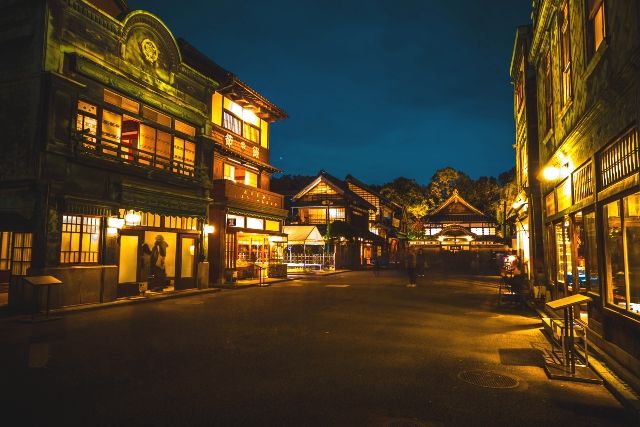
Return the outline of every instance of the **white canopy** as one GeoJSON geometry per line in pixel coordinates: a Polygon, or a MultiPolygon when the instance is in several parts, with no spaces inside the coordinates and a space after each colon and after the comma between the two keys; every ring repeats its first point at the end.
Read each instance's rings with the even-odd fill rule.
{"type": "Polygon", "coordinates": [[[311,245],[324,245],[325,241],[322,235],[316,226],[308,225],[290,225],[283,227],[283,232],[288,235],[288,245],[302,244],[311,245]]]}

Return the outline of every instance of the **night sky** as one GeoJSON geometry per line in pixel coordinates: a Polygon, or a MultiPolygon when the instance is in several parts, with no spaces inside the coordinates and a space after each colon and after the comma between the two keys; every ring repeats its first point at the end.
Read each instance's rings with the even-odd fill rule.
{"type": "Polygon", "coordinates": [[[271,127],[271,161],[285,173],[313,175],[323,168],[340,178],[349,173],[368,183],[381,184],[403,175],[426,185],[436,169],[448,166],[464,171],[473,178],[484,175],[496,176],[514,165],[514,129],[509,68],[516,26],[529,23],[530,0],[452,1],[420,0],[349,0],[331,1],[279,0],[226,0],[210,1],[128,0],[129,7],[151,11],[166,23],[176,37],[183,38],[287,112],[291,117],[271,127]]]}

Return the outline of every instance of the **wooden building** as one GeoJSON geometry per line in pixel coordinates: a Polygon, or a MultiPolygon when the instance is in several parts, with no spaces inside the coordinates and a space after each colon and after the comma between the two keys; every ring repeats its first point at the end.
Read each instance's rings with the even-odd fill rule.
{"type": "Polygon", "coordinates": [[[163,22],[149,12],[128,9],[124,1],[115,0],[36,0],[5,3],[0,7],[5,25],[0,41],[13,60],[0,63],[0,124],[4,130],[0,147],[0,292],[4,282],[10,282],[9,302],[17,308],[31,303],[32,289],[20,279],[26,275],[54,275],[64,283],[52,292],[52,307],[105,302],[139,293],[151,270],[156,271],[143,253],[144,242],[153,249],[156,240],[163,247],[164,263],[163,286],[169,290],[202,287],[219,282],[227,269],[260,264],[272,275],[283,274],[276,265],[286,236],[280,231],[285,213],[281,196],[269,191],[269,174],[278,170],[269,164],[269,124],[287,115],[229,72],[218,66],[183,40],[177,40],[163,22]]]}
{"type": "Polygon", "coordinates": [[[351,190],[347,183],[329,174],[325,171],[320,171],[317,177],[309,184],[292,197],[290,209],[291,224],[310,225],[316,225],[321,232],[329,241],[328,249],[335,258],[335,268],[360,268],[369,264],[371,255],[379,252],[385,243],[385,239],[369,231],[369,216],[377,211],[376,207],[351,190]]]}
{"type": "Polygon", "coordinates": [[[404,251],[407,244],[407,224],[406,213],[404,207],[397,204],[386,198],[366,184],[349,174],[345,179],[349,189],[374,206],[377,210],[369,212],[369,231],[379,236],[384,240],[384,244],[376,247],[376,251],[374,253],[374,247],[370,245],[365,247],[365,257],[370,264],[375,257],[383,264],[387,264],[396,265],[401,264],[404,258],[404,251]]]}
{"type": "Polygon", "coordinates": [[[489,269],[495,267],[492,263],[493,255],[506,249],[501,237],[497,235],[498,225],[495,218],[482,212],[473,206],[460,195],[456,188],[450,197],[424,218],[424,239],[410,241],[410,246],[415,246],[424,250],[429,263],[435,267],[448,268],[465,268],[489,269]]]}
{"type": "Polygon", "coordinates": [[[640,4],[636,1],[592,0],[544,0],[535,2],[533,13],[533,33],[526,60],[534,70],[536,79],[537,127],[540,167],[536,174],[542,184],[545,270],[548,296],[553,299],[578,293],[587,294],[593,300],[580,314],[588,325],[589,337],[601,351],[640,377],[640,160],[638,146],[638,124],[640,120],[640,72],[640,4]]]}
{"type": "Polygon", "coordinates": [[[212,183],[211,196],[213,200],[209,214],[209,221],[215,229],[208,237],[208,255],[212,283],[218,283],[231,278],[234,274],[239,278],[255,277],[259,274],[270,277],[286,276],[286,267],[283,263],[283,256],[286,245],[286,235],[281,231],[286,214],[282,195],[270,191],[270,175],[280,171],[270,164],[270,124],[288,117],[285,112],[246,84],[233,74],[216,64],[185,41],[180,40],[179,45],[188,64],[219,83],[221,88],[214,91],[211,98],[210,128],[205,137],[214,147],[211,174],[212,183]]]}

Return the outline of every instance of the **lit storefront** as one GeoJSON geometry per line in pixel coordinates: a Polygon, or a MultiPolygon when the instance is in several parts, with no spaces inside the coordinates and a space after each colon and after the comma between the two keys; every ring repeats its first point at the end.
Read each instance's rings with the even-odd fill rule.
{"type": "MultiPolygon", "coordinates": [[[[50,9],[45,13],[25,4],[23,12],[41,20],[38,27],[47,28],[46,18],[55,10],[57,31],[45,32],[46,41],[21,40],[23,51],[45,56],[31,62],[43,64],[41,69],[33,71],[33,83],[18,86],[7,102],[16,106],[12,111],[38,111],[43,104],[42,113],[7,117],[33,130],[31,139],[16,135],[7,135],[8,139],[19,141],[31,155],[24,156],[10,150],[1,152],[12,166],[6,177],[10,180],[0,191],[0,209],[1,237],[0,270],[11,273],[10,304],[17,309],[31,308],[33,290],[18,279],[24,275],[53,275],[63,283],[51,292],[51,307],[107,302],[137,294],[149,277],[142,251],[145,243],[153,249],[156,241],[163,241],[162,269],[164,290],[191,288],[208,285],[206,277],[200,284],[197,277],[204,256],[202,239],[210,202],[207,183],[198,175],[214,150],[202,133],[208,118],[207,101],[216,82],[184,66],[174,36],[158,18],[144,11],[128,11],[125,6],[113,16],[87,2],[65,2],[54,0],[38,6],[50,9]]],[[[18,75],[15,81],[24,81],[24,75],[18,75]]]]}
{"type": "Polygon", "coordinates": [[[209,101],[210,113],[207,138],[214,148],[210,160],[212,187],[210,195],[213,200],[209,210],[209,222],[216,230],[208,236],[208,258],[210,265],[210,282],[219,283],[237,278],[254,278],[259,276],[280,277],[286,275],[286,267],[283,262],[283,252],[286,245],[286,235],[281,231],[285,215],[283,196],[270,191],[270,175],[280,170],[270,164],[270,127],[273,123],[286,118],[287,114],[237,77],[209,59],[188,43],[179,41],[184,60],[192,67],[219,82],[221,89],[213,92],[209,101]]]}
{"type": "Polygon", "coordinates": [[[236,214],[226,214],[227,228],[226,235],[225,268],[229,271],[235,271],[238,278],[252,278],[260,276],[267,277],[280,277],[286,275],[286,267],[284,263],[284,252],[287,246],[287,235],[281,232],[281,220],[268,219],[236,214]]]}

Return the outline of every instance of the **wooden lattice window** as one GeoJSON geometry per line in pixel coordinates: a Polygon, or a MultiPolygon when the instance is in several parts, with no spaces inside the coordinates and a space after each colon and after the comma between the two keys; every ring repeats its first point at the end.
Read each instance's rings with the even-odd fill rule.
{"type": "Polygon", "coordinates": [[[573,188],[573,202],[576,203],[594,194],[592,179],[592,164],[590,161],[572,174],[573,188]]]}
{"type": "Polygon", "coordinates": [[[600,185],[604,188],[632,174],[640,169],[640,161],[638,147],[638,136],[637,129],[634,128],[628,132],[600,153],[599,158],[599,163],[601,180],[600,185]]]}
{"type": "Polygon", "coordinates": [[[60,261],[62,264],[83,263],[99,263],[99,255],[101,228],[101,219],[96,217],[65,215],[63,217],[61,242],[60,261]]]}
{"type": "Polygon", "coordinates": [[[31,263],[32,253],[32,233],[13,233],[13,242],[11,266],[11,274],[17,276],[22,276],[26,275],[31,263]]]}

